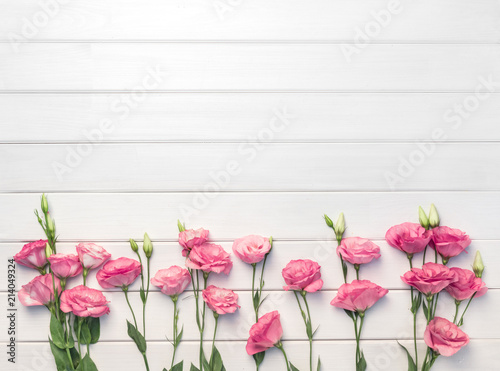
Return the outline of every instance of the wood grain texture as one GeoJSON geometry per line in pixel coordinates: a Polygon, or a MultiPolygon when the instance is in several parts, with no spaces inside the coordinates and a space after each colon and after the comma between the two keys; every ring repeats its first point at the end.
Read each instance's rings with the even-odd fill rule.
{"type": "MultiPolygon", "coordinates": [[[[240,143],[199,144],[195,143],[103,144],[89,139],[82,143],[73,145],[0,145],[0,172],[10,175],[0,180],[0,190],[6,192],[26,191],[47,192],[70,191],[183,191],[206,192],[245,191],[327,191],[448,190],[452,191],[471,190],[499,190],[500,180],[500,146],[496,143],[453,144],[419,143],[396,144],[300,143],[288,144],[262,143],[258,140],[240,143]],[[33,177],[37,179],[35,187],[32,181],[33,177]],[[468,176],[463,175],[467,168],[468,176]],[[272,176],[272,182],[266,180],[272,176]],[[453,165],[448,161],[454,159],[453,165]]],[[[280,135],[268,130],[265,137],[269,138],[280,135]]],[[[102,133],[95,134],[89,131],[90,138],[104,137],[102,133]]]]}
{"type": "Polygon", "coordinates": [[[467,93],[288,93],[256,93],[192,93],[174,94],[152,93],[134,106],[128,106],[122,93],[110,94],[0,94],[0,142],[58,143],[79,142],[86,139],[85,134],[98,129],[101,122],[108,120],[114,124],[114,129],[103,137],[102,142],[145,141],[186,142],[200,142],[243,141],[254,137],[274,123],[280,127],[288,118],[289,126],[278,132],[272,140],[265,137],[261,141],[303,142],[308,141],[361,142],[432,140],[433,130],[443,129],[443,140],[454,141],[499,141],[498,118],[500,114],[500,94],[491,94],[487,99],[480,101],[477,109],[463,112],[467,115],[462,117],[459,109],[465,105],[474,109],[474,97],[467,93]]]}
{"type": "MultiPolygon", "coordinates": [[[[194,91],[234,90],[281,91],[399,91],[428,92],[459,91],[474,92],[480,77],[497,82],[500,78],[500,48],[496,45],[467,44],[455,45],[410,44],[372,45],[350,61],[345,56],[341,45],[291,44],[218,44],[215,49],[212,44],[188,43],[173,44],[159,43],[41,43],[24,45],[17,53],[9,44],[0,44],[0,91],[80,91],[121,90],[134,91],[143,100],[143,90],[194,91]]],[[[491,90],[497,89],[496,84],[491,90]]]]}
{"type": "Polygon", "coordinates": [[[317,0],[305,2],[298,0],[277,0],[270,2],[263,0],[246,1],[242,0],[220,1],[186,0],[167,1],[153,0],[142,1],[132,0],[113,0],[104,2],[96,0],[60,1],[60,7],[54,5],[46,10],[38,4],[27,0],[4,0],[0,2],[4,10],[0,15],[0,39],[7,40],[24,38],[28,41],[55,40],[219,40],[231,41],[252,40],[266,41],[271,40],[343,41],[355,39],[357,30],[365,30],[366,25],[375,22],[378,16],[383,26],[377,34],[377,27],[371,25],[371,32],[377,35],[374,42],[498,42],[500,38],[500,5],[494,0],[469,1],[465,0],[414,1],[360,0],[317,0]],[[27,24],[32,23],[39,11],[51,15],[45,25],[31,38],[27,24]],[[381,14],[390,9],[390,16],[381,14]]]}

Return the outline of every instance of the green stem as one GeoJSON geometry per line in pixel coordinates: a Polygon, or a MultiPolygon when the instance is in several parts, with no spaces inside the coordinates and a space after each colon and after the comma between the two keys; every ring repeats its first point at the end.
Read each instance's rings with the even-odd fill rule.
{"type": "Polygon", "coordinates": [[[462,301],[455,300],[455,305],[456,307],[454,316],[453,323],[456,324],[456,322],[458,315],[459,309],[461,302],[462,301]]]}
{"type": "Polygon", "coordinates": [[[143,333],[145,339],[146,337],[146,305],[149,293],[150,283],[150,258],[147,258],[147,288],[145,294],[145,299],[143,303],[143,333]]]}
{"type": "Polygon", "coordinates": [[[150,371],[148,360],[145,352],[143,353],[142,354],[146,368],[147,371],[150,371]]]}
{"type": "Polygon", "coordinates": [[[356,273],[356,278],[359,282],[359,275],[360,265],[358,264],[354,264],[354,266],[356,273]]]}
{"type": "Polygon", "coordinates": [[[177,345],[178,323],[177,300],[177,296],[171,296],[172,299],[174,307],[173,326],[173,346],[174,346],[172,359],[171,364],[171,368],[173,368],[178,343],[177,345]]]}
{"type": "Polygon", "coordinates": [[[309,359],[310,367],[310,371],[312,371],[312,343],[313,339],[312,328],[312,323],[311,316],[308,304],[306,297],[306,293],[304,290],[302,296],[306,307],[309,324],[311,327],[311,336],[307,336],[309,337],[309,351],[310,355],[309,359]]]}
{"type": "Polygon", "coordinates": [[[428,247],[427,245],[424,249],[423,256],[423,260],[422,264],[425,264],[426,257],[427,247],[428,247]]]}
{"type": "Polygon", "coordinates": [[[470,304],[474,297],[477,293],[477,292],[473,294],[469,300],[464,311],[461,316],[460,320],[458,322],[458,326],[462,326],[463,324],[463,322],[464,316],[468,309],[470,305],[470,304]]]}
{"type": "Polygon", "coordinates": [[[123,291],[125,295],[126,301],[130,310],[132,314],[135,326],[138,331],[138,329],[137,322],[135,314],[129,300],[128,293],[128,287],[124,287],[126,286],[122,287],[122,291],[123,291]]]}
{"type": "MultiPolygon", "coordinates": [[[[339,254],[339,256],[341,263],[341,267],[344,279],[344,283],[347,283],[347,273],[344,269],[345,262],[344,261],[341,254],[339,254]]],[[[340,246],[341,242],[342,239],[337,238],[338,246],[340,246]]]]}
{"type": "Polygon", "coordinates": [[[287,370],[287,371],[291,370],[290,369],[288,358],[285,351],[283,346],[281,342],[279,342],[279,343],[275,345],[278,349],[280,349],[284,356],[286,364],[287,370]]]}
{"type": "MultiPolygon", "coordinates": [[[[202,370],[203,365],[202,361],[203,357],[203,336],[205,325],[205,318],[206,304],[204,300],[203,303],[201,318],[200,339],[200,352],[199,356],[200,362],[200,370],[202,370]]],[[[207,287],[208,275],[210,274],[203,272],[204,285],[204,289],[208,288],[207,287]]],[[[198,270],[197,272],[197,280],[198,278],[198,270]]],[[[199,286],[198,287],[198,293],[199,291],[199,286]]],[[[198,285],[199,285],[199,281],[198,280],[198,285]]],[[[199,292],[198,295],[199,297],[199,292]]]]}
{"type": "Polygon", "coordinates": [[[70,364],[73,371],[74,369],[73,361],[72,359],[68,345],[67,345],[69,342],[70,331],[69,320],[67,320],[69,316],[70,315],[66,316],[64,313],[64,325],[66,329],[65,328],[66,346],[66,353],[70,362],[70,364]]]}
{"type": "Polygon", "coordinates": [[[66,347],[66,353],[72,370],[75,370],[73,363],[72,357],[71,356],[70,351],[68,347],[66,347]]]}
{"type": "MultiPolygon", "coordinates": [[[[262,266],[260,279],[260,283],[259,300],[262,296],[262,292],[264,285],[264,281],[263,279],[265,266],[266,264],[267,258],[269,254],[270,253],[267,253],[264,258],[262,266]]],[[[259,304],[260,306],[260,303],[259,304]]]]}
{"type": "Polygon", "coordinates": [[[219,315],[215,312],[213,312],[213,314],[215,319],[215,323],[214,332],[212,343],[212,347],[210,359],[209,365],[212,367],[212,362],[215,349],[215,342],[217,330],[218,324],[218,319],[219,315]]]}
{"type": "MultiPolygon", "coordinates": [[[[416,307],[414,311],[412,311],[413,315],[413,329],[414,341],[415,359],[415,363],[418,368],[418,351],[417,347],[416,326],[417,312],[416,307]]],[[[412,310],[414,307],[414,303],[416,299],[414,296],[414,289],[412,285],[411,288],[411,298],[412,310]]],[[[407,257],[409,262],[410,270],[413,268],[412,259],[413,261],[413,254],[407,254],[407,257]]]]}
{"type": "Polygon", "coordinates": [[[81,353],[81,341],[80,343],[81,325],[82,321],[81,317],[77,317],[78,319],[77,318],[78,323],[77,336],[78,350],[80,361],[82,360],[81,353]]]}
{"type": "Polygon", "coordinates": [[[432,311],[432,318],[434,318],[436,313],[437,308],[437,304],[439,296],[439,294],[438,292],[435,296],[434,305],[434,307],[432,311]]]}
{"type": "Polygon", "coordinates": [[[358,317],[357,313],[354,313],[353,320],[354,327],[355,331],[356,345],[356,349],[355,360],[356,366],[357,366],[359,358],[359,343],[358,330],[357,321],[358,317]]]}
{"type": "Polygon", "coordinates": [[[252,280],[252,300],[255,314],[256,320],[257,323],[258,321],[258,307],[259,303],[255,301],[255,283],[256,267],[256,263],[253,263],[252,265],[253,269],[252,280]]]}

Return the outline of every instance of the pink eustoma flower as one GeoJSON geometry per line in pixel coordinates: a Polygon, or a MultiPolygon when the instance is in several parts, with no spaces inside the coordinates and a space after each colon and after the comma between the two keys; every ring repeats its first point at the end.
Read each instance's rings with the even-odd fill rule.
{"type": "Polygon", "coordinates": [[[475,293],[475,298],[479,297],[485,294],[488,289],[482,279],[475,276],[474,272],[470,270],[456,267],[453,267],[449,269],[456,275],[457,281],[450,283],[445,289],[456,301],[461,301],[471,298],[475,293]]]}
{"type": "Polygon", "coordinates": [[[456,325],[444,318],[438,317],[434,317],[429,323],[424,333],[424,340],[427,345],[437,353],[447,357],[452,355],[459,351],[463,347],[469,343],[469,337],[456,325]]]}
{"type": "Polygon", "coordinates": [[[55,301],[54,292],[54,285],[56,290],[57,295],[59,295],[61,291],[61,286],[60,281],[56,276],[53,281],[50,273],[45,275],[41,275],[36,277],[27,284],[22,286],[22,287],[18,294],[20,302],[25,306],[36,306],[43,305],[47,306],[55,301]]]}
{"type": "Polygon", "coordinates": [[[24,245],[20,252],[14,255],[14,260],[19,264],[31,268],[41,270],[46,266],[47,260],[45,252],[45,248],[48,241],[46,240],[38,240],[24,245]]]}
{"type": "Polygon", "coordinates": [[[209,231],[202,228],[195,230],[191,229],[183,231],[179,233],[178,238],[179,243],[183,248],[182,252],[182,256],[186,256],[189,254],[193,247],[202,245],[208,241],[208,237],[209,231]]]}
{"type": "Polygon", "coordinates": [[[358,237],[351,237],[342,239],[341,244],[337,248],[337,254],[342,257],[343,260],[355,265],[365,264],[370,262],[374,259],[380,258],[380,247],[374,243],[367,239],[362,238],[358,237]]]}
{"type": "Polygon", "coordinates": [[[233,264],[228,253],[219,245],[211,243],[206,243],[199,246],[194,246],[190,253],[188,258],[186,261],[186,265],[188,268],[201,270],[204,272],[208,273],[212,272],[229,274],[233,264]]]}
{"type": "Polygon", "coordinates": [[[336,307],[355,312],[363,313],[372,306],[380,299],[388,293],[388,290],[383,288],[368,280],[355,280],[351,283],[346,283],[341,286],[340,287],[336,296],[331,302],[330,304],[336,307]]]}
{"type": "Polygon", "coordinates": [[[392,227],[386,232],[385,239],[389,245],[399,250],[412,255],[423,251],[428,244],[431,238],[431,233],[424,228],[419,224],[406,222],[392,227]]]}
{"type": "Polygon", "coordinates": [[[76,276],[82,273],[83,268],[80,261],[78,256],[74,254],[67,254],[57,253],[59,254],[54,254],[49,257],[48,260],[50,263],[50,267],[53,273],[59,278],[63,279],[76,276]]]}
{"type": "Polygon", "coordinates": [[[432,230],[432,238],[430,242],[430,246],[436,250],[442,257],[445,263],[450,258],[459,255],[463,251],[470,245],[471,241],[468,235],[460,230],[451,228],[444,226],[440,226],[432,230]]]}
{"type": "Polygon", "coordinates": [[[282,275],[287,285],[283,287],[285,291],[291,290],[298,291],[303,290],[310,293],[315,292],[321,289],[323,285],[323,281],[321,278],[320,266],[318,263],[308,259],[301,260],[291,260],[282,271],[282,275]]]}
{"type": "Polygon", "coordinates": [[[203,299],[211,310],[215,312],[220,315],[229,313],[233,313],[240,307],[237,303],[238,299],[238,295],[231,290],[227,289],[219,288],[213,285],[211,285],[202,291],[202,295],[203,299]]]}
{"type": "Polygon", "coordinates": [[[253,355],[265,351],[279,343],[283,334],[283,331],[280,320],[280,315],[277,310],[264,315],[257,320],[259,321],[252,326],[249,332],[250,336],[247,342],[246,350],[249,355],[253,355]]]}
{"type": "Polygon", "coordinates": [[[65,313],[71,312],[79,317],[92,317],[96,318],[101,316],[110,312],[106,298],[101,291],[81,285],[79,285],[62,293],[60,299],[60,308],[65,313]]]}
{"type": "Polygon", "coordinates": [[[266,255],[271,250],[271,246],[269,238],[264,237],[256,235],[250,235],[235,240],[232,247],[234,254],[240,259],[244,262],[248,264],[254,264],[259,262],[263,260],[266,255]]]}
{"type": "Polygon", "coordinates": [[[97,273],[96,277],[99,284],[104,288],[111,288],[116,287],[125,288],[132,284],[141,273],[142,267],[138,261],[124,257],[122,257],[115,260],[108,261],[97,273]]]}
{"type": "Polygon", "coordinates": [[[76,247],[77,253],[81,262],[83,267],[88,270],[94,269],[98,267],[110,258],[112,256],[104,248],[100,246],[93,243],[79,243],[76,247]]]}
{"type": "Polygon", "coordinates": [[[422,269],[417,268],[413,268],[402,276],[401,279],[407,284],[414,287],[425,295],[427,296],[431,296],[440,292],[450,284],[454,282],[458,279],[453,271],[451,271],[446,265],[429,262],[422,266],[422,269]]]}
{"type": "Polygon", "coordinates": [[[161,292],[169,296],[176,296],[182,293],[187,287],[191,281],[191,277],[188,270],[175,265],[165,269],[159,270],[151,280],[151,284],[161,289],[161,292]]]}

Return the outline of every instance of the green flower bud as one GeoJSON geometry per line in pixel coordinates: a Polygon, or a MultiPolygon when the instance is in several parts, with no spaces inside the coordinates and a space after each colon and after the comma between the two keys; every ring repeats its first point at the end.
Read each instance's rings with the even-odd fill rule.
{"type": "Polygon", "coordinates": [[[268,253],[268,254],[272,251],[273,247],[273,238],[271,235],[269,238],[270,248],[270,249],[268,253]]]}
{"type": "Polygon", "coordinates": [[[333,221],[325,214],[324,213],[324,218],[326,223],[328,227],[333,228],[333,221]]]}
{"type": "Polygon", "coordinates": [[[178,224],[177,222],[179,232],[181,232],[185,231],[185,225],[183,225],[178,219],[178,224]]]}
{"type": "Polygon", "coordinates": [[[41,200],[41,208],[43,213],[46,214],[48,213],[48,202],[46,197],[45,194],[43,194],[41,200]]]}
{"type": "Polygon", "coordinates": [[[147,258],[150,258],[152,255],[153,249],[153,245],[147,233],[145,233],[144,236],[143,249],[145,253],[147,258]]]}
{"type": "Polygon", "coordinates": [[[473,270],[476,276],[476,277],[481,278],[485,267],[484,266],[482,258],[479,249],[476,253],[473,265],[473,270]]]}
{"type": "Polygon", "coordinates": [[[338,218],[334,229],[337,236],[337,238],[341,238],[343,235],[345,231],[345,220],[343,212],[341,212],[338,218]]]}
{"type": "Polygon", "coordinates": [[[46,225],[47,223],[47,228],[49,232],[52,236],[55,234],[55,225],[54,221],[48,213],[47,214],[47,220],[46,225]]]}
{"type": "Polygon", "coordinates": [[[439,215],[436,208],[434,204],[431,204],[429,215],[429,223],[431,228],[434,228],[439,226],[440,222],[439,215]]]}
{"type": "Polygon", "coordinates": [[[51,247],[48,243],[46,243],[45,250],[45,254],[48,259],[53,253],[53,251],[51,247]]]}
{"type": "Polygon", "coordinates": [[[138,246],[136,242],[132,239],[129,239],[130,244],[133,251],[136,252],[138,251],[138,246]]]}
{"type": "Polygon", "coordinates": [[[423,228],[428,229],[429,227],[429,220],[427,215],[421,206],[419,206],[419,211],[418,209],[419,216],[419,220],[420,224],[423,228]]]}

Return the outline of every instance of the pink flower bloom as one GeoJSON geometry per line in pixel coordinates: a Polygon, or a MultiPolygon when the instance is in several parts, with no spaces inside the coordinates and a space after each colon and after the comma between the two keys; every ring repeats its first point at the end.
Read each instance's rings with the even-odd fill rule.
{"type": "Polygon", "coordinates": [[[191,281],[191,277],[188,270],[175,265],[165,269],[159,270],[151,280],[151,283],[155,286],[161,289],[162,293],[171,296],[178,295],[182,293],[187,287],[191,281]]]}
{"type": "Polygon", "coordinates": [[[39,240],[24,245],[20,252],[14,255],[14,259],[17,263],[33,269],[43,269],[47,263],[47,260],[45,252],[46,243],[49,241],[45,240],[39,240]]]}
{"type": "Polygon", "coordinates": [[[208,241],[208,237],[209,231],[202,228],[195,230],[191,229],[180,232],[178,238],[179,244],[183,247],[182,256],[187,256],[193,247],[202,245],[208,241]]]}
{"type": "Polygon", "coordinates": [[[282,327],[280,321],[280,315],[277,310],[272,312],[268,313],[259,318],[258,322],[253,325],[252,326],[249,332],[250,336],[247,342],[246,350],[249,355],[253,355],[265,351],[279,343],[283,334],[282,327]]]}
{"type": "Polygon", "coordinates": [[[455,229],[444,226],[440,226],[432,230],[432,238],[430,244],[432,248],[436,249],[439,254],[446,260],[452,257],[459,255],[463,251],[470,245],[471,241],[468,235],[467,235],[459,229],[455,229]]]}
{"type": "Polygon", "coordinates": [[[428,244],[431,238],[431,233],[424,228],[419,224],[406,222],[392,227],[386,232],[385,239],[389,245],[408,254],[415,254],[423,251],[428,244]]]}
{"type": "Polygon", "coordinates": [[[232,267],[232,262],[228,253],[219,245],[211,243],[206,243],[199,246],[195,245],[192,249],[186,262],[186,267],[193,269],[198,269],[208,273],[209,272],[222,273],[229,274],[232,267]]]}
{"type": "Polygon", "coordinates": [[[23,285],[18,294],[21,303],[25,306],[33,306],[46,305],[46,306],[55,301],[54,294],[54,285],[56,289],[57,295],[59,295],[61,291],[61,287],[59,279],[56,276],[53,282],[51,273],[46,275],[41,275],[36,277],[26,285],[23,285]]]}
{"type": "Polygon", "coordinates": [[[251,264],[257,263],[263,260],[266,254],[268,254],[271,249],[271,245],[269,239],[265,237],[254,235],[250,235],[235,240],[232,247],[233,251],[237,257],[246,263],[251,264]]]}
{"type": "Polygon", "coordinates": [[[108,261],[97,273],[96,277],[101,287],[106,288],[121,287],[119,288],[127,287],[136,280],[137,277],[141,274],[142,266],[138,261],[124,257],[122,257],[115,260],[108,261]]]}
{"type": "Polygon", "coordinates": [[[430,321],[424,333],[424,341],[429,347],[442,356],[450,356],[456,353],[464,346],[468,344],[469,338],[460,328],[451,322],[444,318],[436,317],[430,321]]]}
{"type": "Polygon", "coordinates": [[[238,299],[238,295],[231,290],[227,289],[219,288],[213,285],[211,285],[202,291],[202,295],[203,299],[207,304],[210,309],[220,315],[229,313],[233,313],[240,307],[237,303],[238,299]]]}
{"type": "Polygon", "coordinates": [[[282,271],[282,275],[287,285],[283,287],[285,291],[291,290],[298,291],[303,290],[307,292],[315,292],[321,289],[323,285],[323,281],[321,277],[320,267],[318,263],[305,258],[304,260],[291,260],[282,271]]]}
{"type": "Polygon", "coordinates": [[[439,292],[445,288],[451,283],[455,282],[457,278],[454,272],[444,265],[428,262],[422,266],[422,269],[414,268],[404,274],[401,278],[405,283],[416,288],[418,290],[427,296],[433,295],[439,292]]]}
{"type": "Polygon", "coordinates": [[[363,264],[368,263],[374,259],[378,259],[381,255],[379,246],[367,239],[362,238],[358,237],[351,237],[342,239],[341,244],[337,248],[337,254],[342,256],[342,259],[352,264],[363,264]]]}
{"type": "Polygon", "coordinates": [[[80,261],[78,256],[74,254],[65,254],[59,253],[57,254],[51,255],[48,259],[50,263],[50,267],[53,273],[59,278],[65,278],[77,276],[81,273],[83,269],[80,261]]]}
{"type": "Polygon", "coordinates": [[[110,312],[106,298],[101,291],[81,285],[79,285],[62,293],[60,299],[60,308],[65,313],[73,312],[77,317],[92,317],[96,318],[101,316],[110,312]]]}
{"type": "Polygon", "coordinates": [[[373,306],[377,301],[388,293],[388,290],[377,285],[368,280],[355,280],[351,283],[346,283],[341,286],[340,287],[336,296],[331,302],[330,304],[336,307],[351,311],[364,312],[369,308],[373,306]]]}
{"type": "Polygon", "coordinates": [[[475,298],[479,297],[485,294],[488,289],[482,279],[476,277],[473,271],[465,269],[454,267],[449,270],[454,272],[456,277],[457,277],[457,281],[451,283],[445,288],[448,293],[456,300],[460,301],[464,300],[469,299],[476,293],[475,298]]]}
{"type": "Polygon", "coordinates": [[[76,248],[78,255],[83,267],[88,270],[97,268],[103,263],[108,260],[112,256],[105,249],[100,246],[93,243],[79,243],[76,248]]]}

